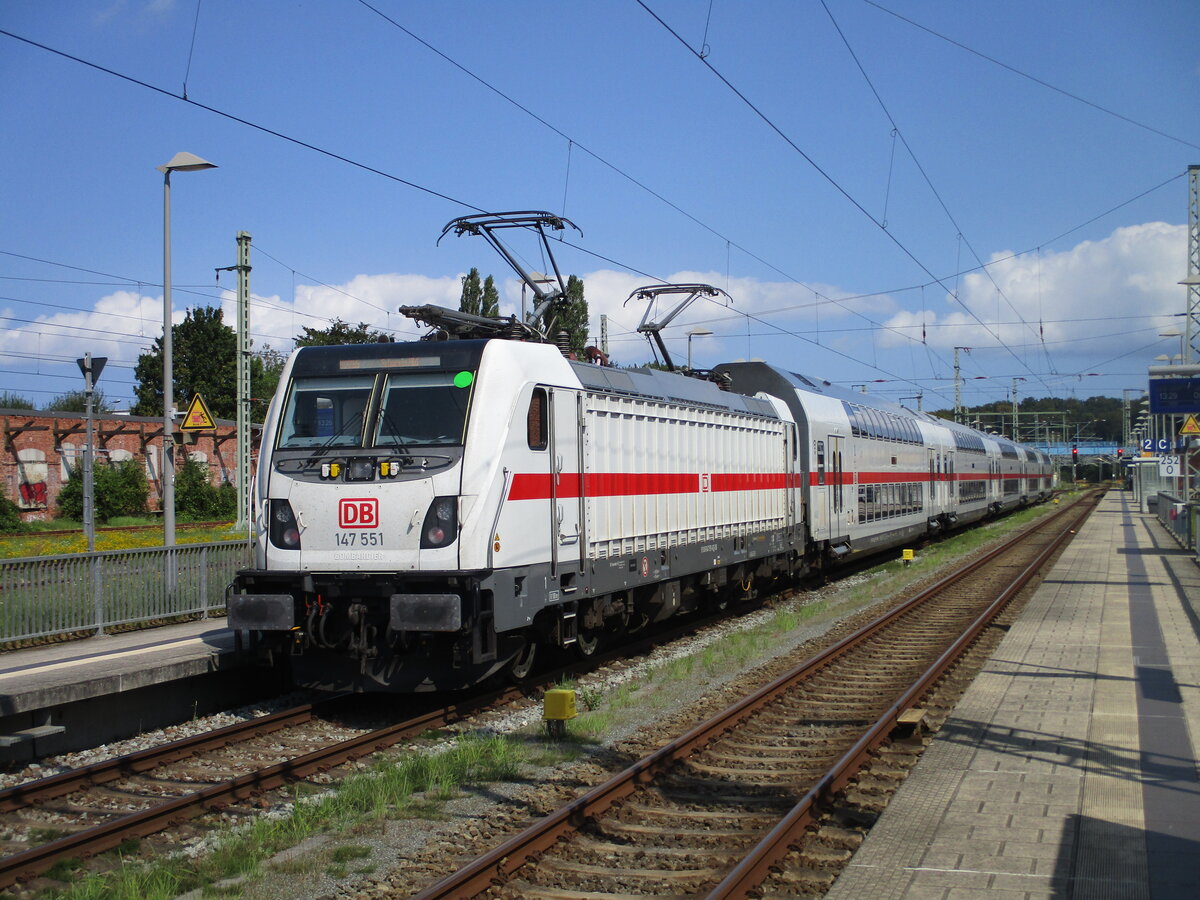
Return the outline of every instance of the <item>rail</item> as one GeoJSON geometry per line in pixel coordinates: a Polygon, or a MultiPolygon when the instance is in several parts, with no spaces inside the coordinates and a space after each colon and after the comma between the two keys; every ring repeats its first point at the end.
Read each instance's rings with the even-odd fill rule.
{"type": "Polygon", "coordinates": [[[251,565],[250,551],[245,542],[218,542],[210,543],[0,560],[0,644],[78,633],[103,633],[109,629],[138,623],[192,616],[206,617],[224,610],[226,587],[237,569],[251,565]]]}

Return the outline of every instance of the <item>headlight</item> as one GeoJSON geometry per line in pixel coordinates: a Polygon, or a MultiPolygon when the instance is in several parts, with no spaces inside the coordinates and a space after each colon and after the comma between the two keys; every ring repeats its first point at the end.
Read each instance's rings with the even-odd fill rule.
{"type": "Polygon", "coordinates": [[[420,547],[424,549],[429,549],[447,546],[457,538],[457,497],[436,497],[431,504],[423,523],[420,547]]]}
{"type": "Polygon", "coordinates": [[[295,516],[288,500],[271,499],[270,503],[269,526],[269,538],[271,543],[280,549],[295,550],[301,549],[300,533],[295,516]]]}

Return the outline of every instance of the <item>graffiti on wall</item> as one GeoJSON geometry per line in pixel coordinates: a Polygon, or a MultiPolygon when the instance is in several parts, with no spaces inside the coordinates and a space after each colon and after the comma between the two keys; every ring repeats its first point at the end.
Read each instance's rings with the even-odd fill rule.
{"type": "Polygon", "coordinates": [[[48,488],[47,484],[48,470],[44,451],[28,447],[17,452],[18,484],[18,505],[23,509],[45,509],[48,505],[48,488]]]}

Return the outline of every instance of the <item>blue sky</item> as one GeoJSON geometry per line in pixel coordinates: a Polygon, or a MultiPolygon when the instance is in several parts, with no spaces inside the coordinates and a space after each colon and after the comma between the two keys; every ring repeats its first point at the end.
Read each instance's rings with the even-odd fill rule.
{"type": "MultiPolygon", "coordinates": [[[[415,338],[419,330],[395,311],[401,304],[456,304],[462,274],[474,265],[501,281],[505,312],[519,304],[518,282],[481,238],[436,238],[449,219],[479,211],[542,209],[567,216],[583,231],[555,249],[562,270],[584,276],[597,342],[599,313],[609,315],[610,354],[622,365],[651,359],[629,291],[658,280],[710,282],[733,295],[732,309],[698,301],[666,336],[680,358],[689,328],[715,332],[692,341],[696,365],[749,357],[902,398],[924,393],[926,409],[953,405],[952,348],[962,346],[965,403],[1004,398],[1017,382],[1021,396],[1114,394],[1144,384],[1146,367],[1181,344],[1159,332],[1183,327],[1188,165],[1200,162],[1200,5],[1191,0],[1063,0],[1059,2],[623,0],[604,2],[406,2],[236,3],[223,0],[12,0],[0,7],[0,389],[40,403],[83,384],[73,360],[88,352],[111,359],[100,384],[110,400],[130,400],[136,359],[162,331],[162,177],[154,168],[185,149],[220,167],[172,177],[174,318],[191,306],[223,303],[232,325],[231,277],[213,271],[236,262],[235,233],[252,233],[253,345],[286,351],[303,326],[323,327],[333,316],[415,338]]],[[[546,268],[534,245],[516,244],[532,269],[546,268]]]]}

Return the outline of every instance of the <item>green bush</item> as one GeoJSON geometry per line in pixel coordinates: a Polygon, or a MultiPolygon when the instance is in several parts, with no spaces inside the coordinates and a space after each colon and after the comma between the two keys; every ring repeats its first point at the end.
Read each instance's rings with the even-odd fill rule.
{"type": "Polygon", "coordinates": [[[104,473],[96,481],[96,508],[98,518],[104,521],[120,516],[137,515],[146,512],[149,493],[149,486],[143,465],[138,461],[131,459],[122,461],[115,466],[97,466],[97,473],[104,473]]]}
{"type": "Polygon", "coordinates": [[[210,483],[208,466],[189,458],[178,471],[175,484],[176,515],[198,521],[212,521],[236,518],[236,490],[232,484],[226,483],[216,486],[210,483]]]}
{"type": "Polygon", "coordinates": [[[82,522],[84,501],[83,478],[82,469],[76,469],[60,491],[57,500],[59,517],[82,522]]]}
{"type": "MultiPolygon", "coordinates": [[[[146,511],[149,487],[142,465],[138,461],[130,459],[119,462],[115,465],[97,464],[93,472],[96,521],[105,522],[116,517],[137,515],[146,511]]],[[[76,470],[59,493],[58,504],[60,517],[83,521],[83,479],[81,470],[76,470]]]]}
{"type": "Polygon", "coordinates": [[[0,496],[0,532],[10,533],[23,531],[27,528],[22,521],[20,514],[20,507],[7,497],[0,496]]]}

